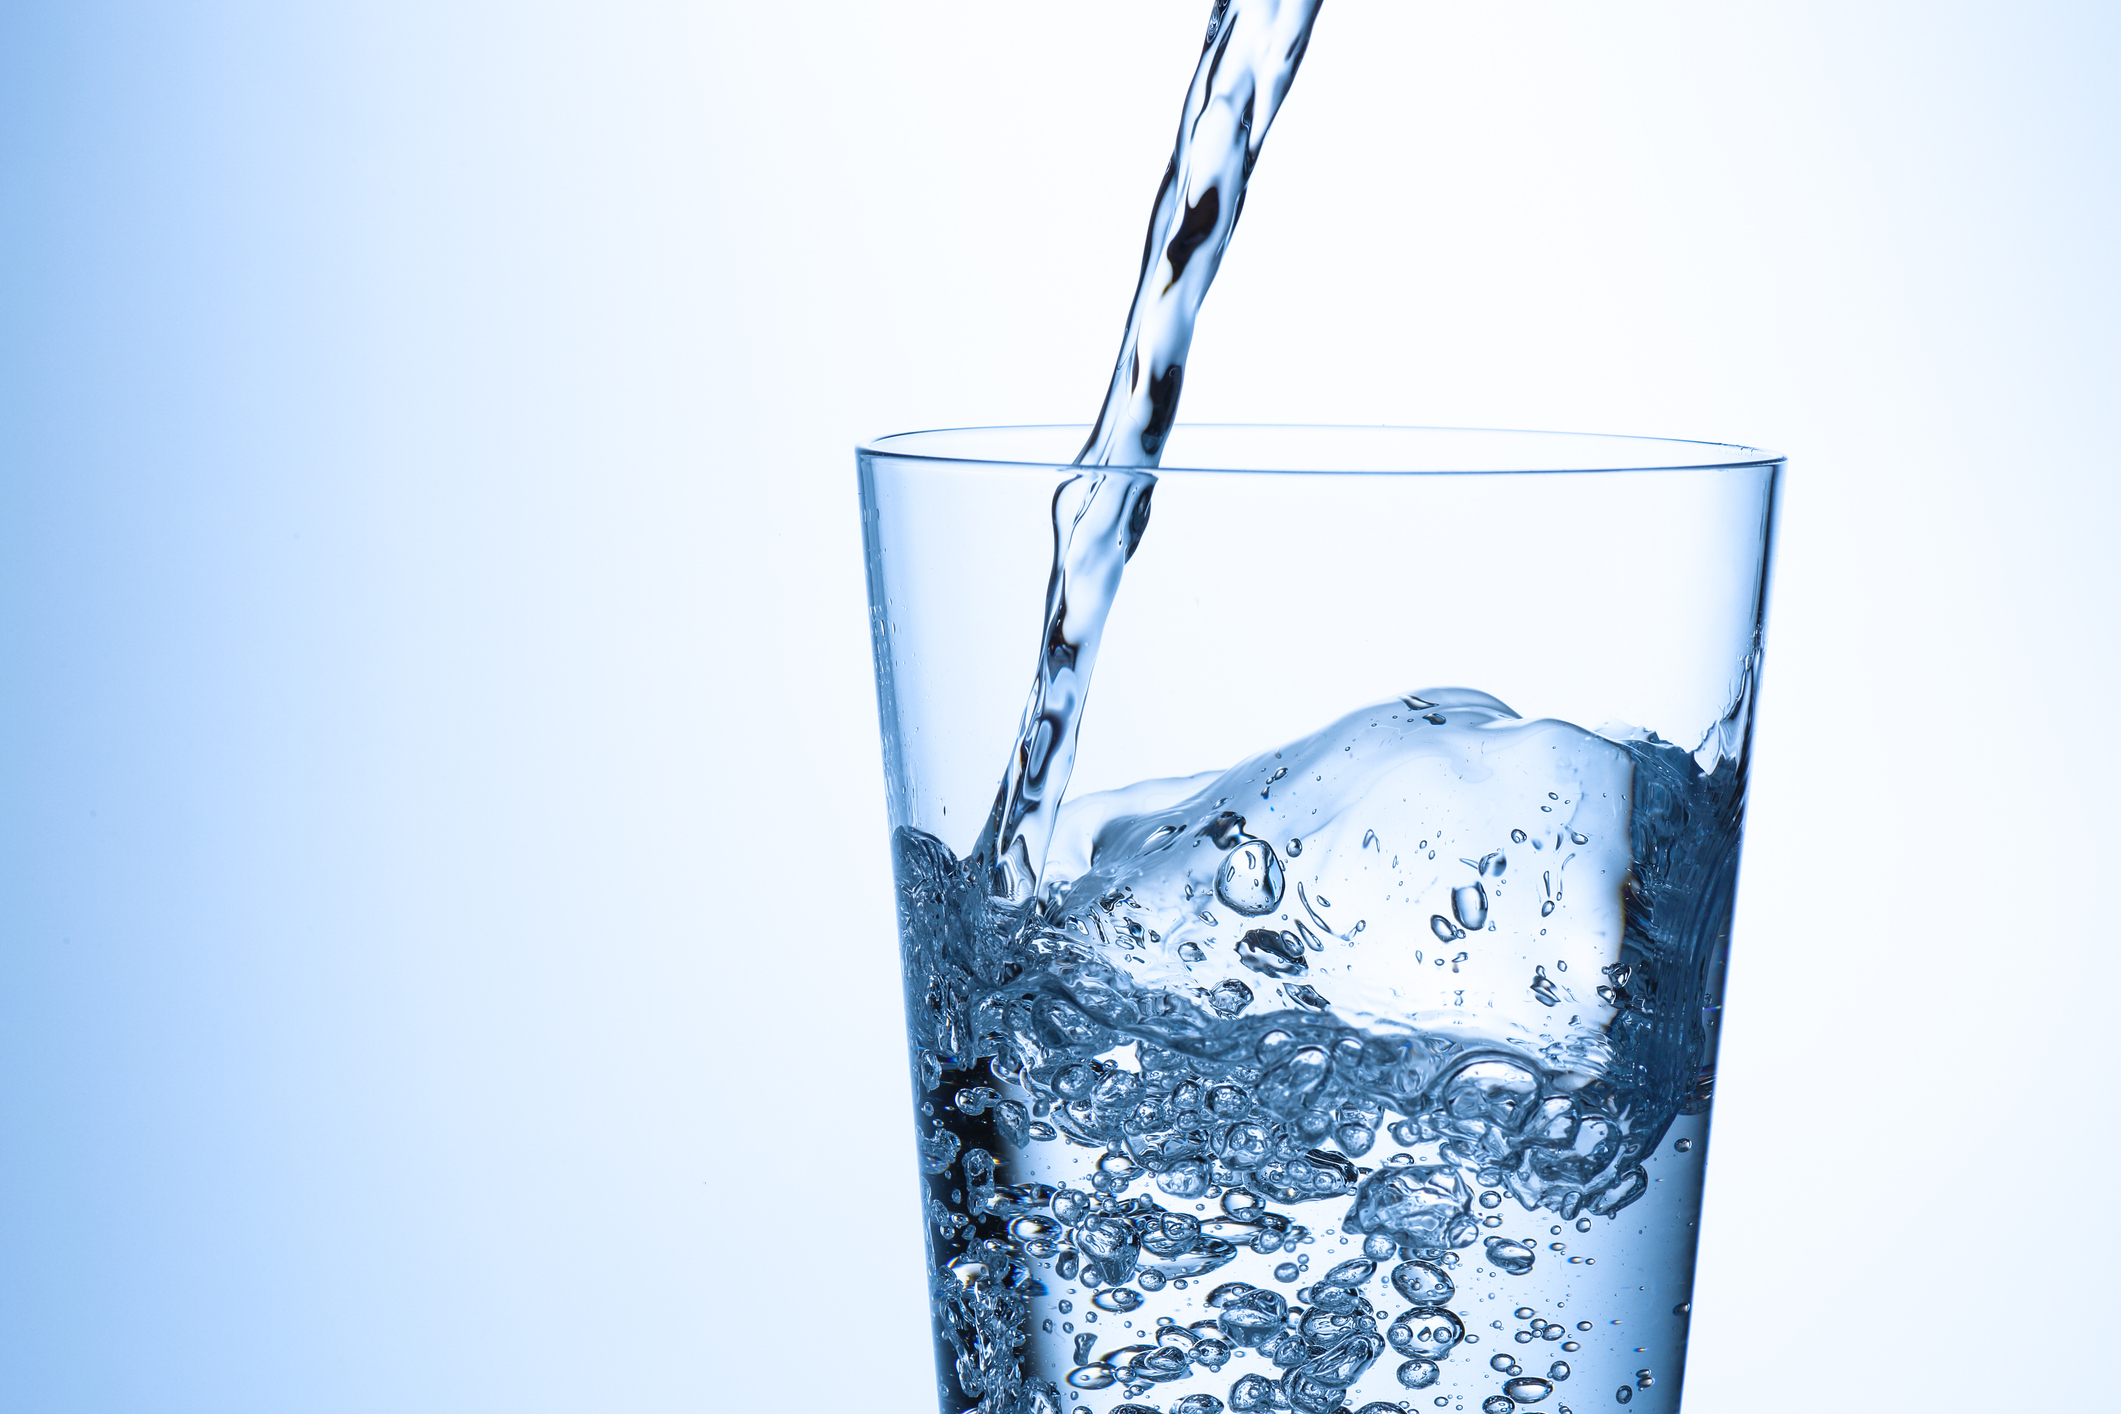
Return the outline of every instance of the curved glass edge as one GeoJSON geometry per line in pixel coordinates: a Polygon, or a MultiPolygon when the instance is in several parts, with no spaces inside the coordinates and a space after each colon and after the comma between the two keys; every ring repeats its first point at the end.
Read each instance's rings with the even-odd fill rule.
{"type": "MultiPolygon", "coordinates": [[[[1319,464],[1332,457],[1302,457],[1279,463],[1176,460],[1155,468],[1158,474],[1383,475],[1387,476],[1524,475],[1644,471],[1707,471],[1780,466],[1788,460],[1781,452],[1737,444],[1623,434],[1521,429],[1364,424],[1180,423],[1171,436],[1175,451],[1184,452],[1189,433],[1214,439],[1250,436],[1281,441],[1308,436],[1321,440],[1428,443],[1432,446],[1583,443],[1578,455],[1555,458],[1530,457],[1476,465],[1463,458],[1437,457],[1428,465],[1418,453],[1403,462],[1339,466],[1319,464]],[[1580,453],[1607,445],[1614,450],[1610,458],[1580,453]]],[[[856,445],[856,455],[966,467],[1049,471],[1070,466],[1069,456],[1089,430],[1085,424],[1027,424],[915,430],[872,438],[856,445]],[[985,435],[997,441],[1052,437],[1056,455],[1044,458],[1020,454],[1020,448],[960,449],[985,435]]]]}

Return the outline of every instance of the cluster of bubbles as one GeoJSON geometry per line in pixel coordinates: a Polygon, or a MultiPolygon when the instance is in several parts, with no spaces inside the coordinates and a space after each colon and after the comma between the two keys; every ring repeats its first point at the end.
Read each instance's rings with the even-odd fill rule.
{"type": "MultiPolygon", "coordinates": [[[[1466,1339],[1465,1321],[1446,1306],[1456,1288],[1442,1263],[1413,1258],[1392,1266],[1373,1297],[1363,1293],[1383,1269],[1377,1259],[1362,1256],[1336,1264],[1317,1283],[1298,1292],[1296,1305],[1274,1290],[1239,1281],[1220,1283],[1207,1293],[1204,1305],[1213,1315],[1189,1326],[1169,1323],[1156,1330],[1156,1344],[1128,1346],[1085,1361],[1068,1374],[1068,1383],[1083,1390],[1122,1385],[1131,1399],[1159,1384],[1221,1369],[1237,1349],[1258,1352],[1279,1374],[1244,1373],[1228,1387],[1227,1406],[1236,1411],[1294,1410],[1301,1414],[1337,1414],[1349,1389],[1390,1350],[1398,1356],[1397,1381],[1411,1391],[1435,1385],[1443,1361],[1466,1339]],[[1391,1303],[1405,1308],[1388,1318],[1391,1303]]],[[[1226,1401],[1196,1392],[1173,1404],[1174,1414],[1210,1414],[1226,1401]]],[[[1533,1402],[1532,1386],[1524,1384],[1517,1402],[1533,1402]]]]}
{"type": "MultiPolygon", "coordinates": [[[[898,858],[909,952],[909,1005],[927,1067],[958,1071],[983,1059],[994,1077],[1029,1100],[1028,1107],[991,1086],[965,1086],[952,1105],[967,1116],[990,1112],[998,1134],[1016,1145],[1056,1137],[1108,1151],[1174,1198],[1195,1198],[1214,1188],[1245,1187],[1284,1204],[1347,1197],[1385,1125],[1399,1146],[1431,1145],[1448,1167],[1506,1187],[1528,1208],[1548,1208],[1565,1219],[1616,1212],[1642,1195],[1646,1181],[1639,1163],[1678,1107],[1645,1107],[1624,1065],[1588,1081],[1579,1071],[1545,1067],[1522,1053],[1448,1036],[1367,1032],[1326,1016],[1289,1011],[1258,1018],[1217,1014],[1241,983],[1225,979],[1202,1004],[1176,990],[1142,988],[1093,944],[1038,924],[1007,940],[981,916],[983,903],[935,840],[901,831],[898,858]]],[[[954,1154],[947,1125],[922,1136],[924,1165],[939,1173],[954,1154]]],[[[1610,970],[1611,991],[1626,1003],[1637,967],[1624,961],[1610,970]]],[[[1470,1241],[1471,1219],[1443,1245],[1470,1241]]]]}
{"type": "MultiPolygon", "coordinates": [[[[1702,998],[1727,906],[1737,801],[1672,747],[1628,742],[1635,774],[1625,936],[1599,996],[1613,1008],[1609,1053],[1596,1068],[1557,1063],[1474,1032],[1354,1024],[1284,988],[1293,1006],[1257,1015],[1252,988],[1235,976],[1194,987],[1134,975],[1128,954],[1158,941],[1123,890],[1019,902],[987,888],[989,868],[910,828],[894,836],[909,1021],[923,1116],[918,1152],[929,1182],[931,1292],[949,1403],[985,1414],[1058,1414],[1068,1407],[1056,1382],[1024,1367],[1028,1326],[1052,1276],[1090,1288],[1097,1309],[1124,1314],[1172,1284],[1198,1281],[1244,1254],[1291,1254],[1310,1234],[1279,1209],[1324,1202],[1365,1255],[1332,1268],[1300,1306],[1242,1281],[1213,1286],[1201,1320],[1160,1325],[1152,1340],[1051,1372],[1078,1391],[1112,1388],[1133,1400],[1170,1381],[1215,1375],[1239,1349],[1264,1355],[1280,1373],[1240,1375],[1222,1396],[1188,1393],[1173,1414],[1275,1409],[1337,1414],[1346,1390],[1391,1350],[1402,1387],[1427,1389],[1465,1330],[1448,1306],[1450,1267],[1470,1248],[1501,1273],[1524,1275],[1541,1255],[1531,1244],[1484,1233],[1475,1190],[1585,1226],[1638,1200],[1649,1184],[1641,1164],[1679,1112],[1706,1107],[1702,998]],[[1383,1305],[1361,1294],[1375,1278],[1383,1305]]],[[[1216,898],[1228,907],[1282,894],[1279,860],[1237,817],[1209,797],[1180,807],[1185,833],[1217,852],[1216,898]]],[[[1567,1372],[1510,1371],[1496,1399],[1539,1406],[1567,1372]]],[[[1478,918],[1486,896],[1453,900],[1453,914],[1478,918]]]]}

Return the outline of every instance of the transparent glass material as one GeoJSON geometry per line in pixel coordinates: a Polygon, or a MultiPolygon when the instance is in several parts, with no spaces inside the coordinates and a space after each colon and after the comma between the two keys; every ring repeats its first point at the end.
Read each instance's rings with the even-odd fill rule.
{"type": "Polygon", "coordinates": [[[942,1410],[1111,1414],[1538,1407],[1677,1409],[1781,458],[1754,449],[1668,440],[1448,429],[1181,425],[1169,440],[1148,525],[1111,605],[1052,842],[1030,901],[991,895],[990,811],[1022,729],[1046,617],[1057,503],[1082,427],[974,428],[882,438],[858,451],[942,1410]]]}

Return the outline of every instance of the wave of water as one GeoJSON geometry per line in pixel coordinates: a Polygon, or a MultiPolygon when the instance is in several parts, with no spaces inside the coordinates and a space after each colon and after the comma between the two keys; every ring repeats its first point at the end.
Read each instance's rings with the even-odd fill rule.
{"type": "MultiPolygon", "coordinates": [[[[1220,774],[1083,798],[1062,813],[1045,886],[1028,902],[1007,901],[932,837],[902,829],[895,840],[906,988],[923,1110],[934,1296],[955,1398],[991,1414],[1063,1407],[1061,1394],[1116,1387],[1131,1399],[1177,1379],[1213,1379],[1239,1347],[1271,1359],[1269,1404],[1330,1414],[1390,1349],[1404,1355],[1391,1380],[1440,1379],[1457,1312],[1407,1298],[1407,1281],[1442,1280],[1467,1248],[1496,1271],[1532,1270],[1537,1244],[1487,1235],[1481,1201],[1505,1199],[1562,1224],[1614,1217],[1646,1194],[1646,1160],[1679,1115],[1706,1109],[1742,805],[1742,775],[1729,760],[1707,773],[1681,748],[1652,739],[1615,742],[1557,721],[1525,721],[1485,694],[1439,689],[1362,711],[1220,774]],[[1069,1280],[1109,1313],[1148,1312],[1194,1333],[1181,1361],[1166,1343],[1102,1354],[1058,1346],[1030,1324],[1069,1280]],[[1359,1245],[1361,1262],[1298,1307],[1260,1282],[1186,1288],[1240,1259],[1288,1253],[1328,1225],[1359,1245]]],[[[1230,1383],[1211,1396],[1239,1409],[1250,1394],[1230,1383]]]]}

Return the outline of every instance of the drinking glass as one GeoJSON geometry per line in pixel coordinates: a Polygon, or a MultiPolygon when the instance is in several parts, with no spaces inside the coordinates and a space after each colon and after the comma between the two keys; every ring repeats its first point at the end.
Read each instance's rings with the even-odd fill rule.
{"type": "Polygon", "coordinates": [[[1752,448],[1646,438],[1431,428],[1181,425],[1172,435],[1097,653],[1065,800],[1031,896],[993,887],[990,819],[1004,773],[1027,750],[1025,697],[1044,652],[1056,533],[1084,428],[1055,426],[931,431],[879,438],[858,454],[941,1408],[948,1414],[1212,1414],[1221,1408],[1376,1414],[1418,1407],[1677,1410],[1782,458],[1752,448]]]}

